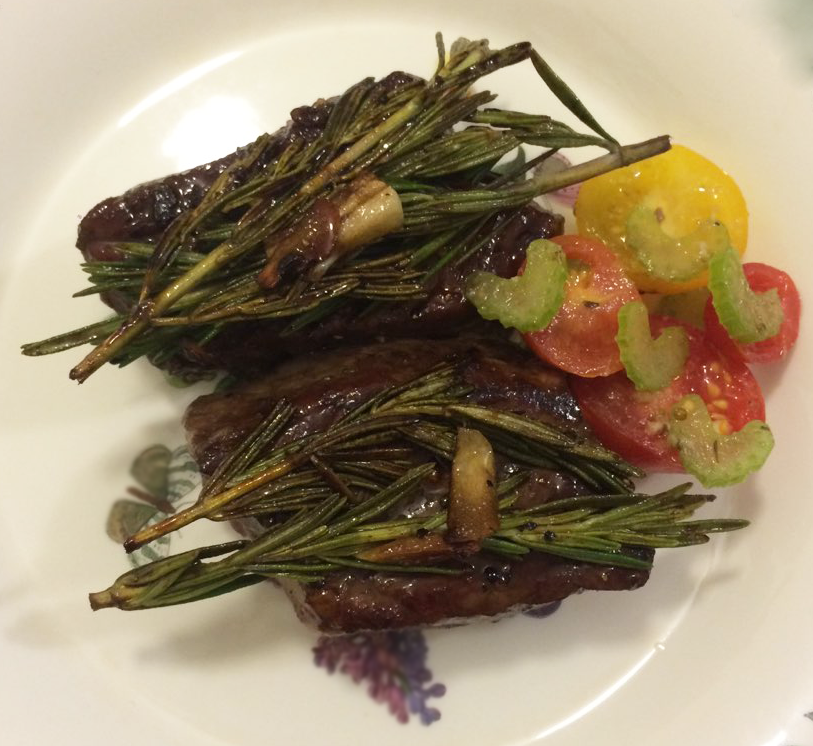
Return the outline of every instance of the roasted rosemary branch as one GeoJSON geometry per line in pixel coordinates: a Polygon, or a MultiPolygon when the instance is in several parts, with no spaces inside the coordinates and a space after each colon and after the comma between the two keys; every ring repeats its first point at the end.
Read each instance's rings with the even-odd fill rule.
{"type": "Polygon", "coordinates": [[[469,403],[454,365],[444,365],[403,385],[386,389],[327,428],[290,442],[282,438],[293,408],[281,401],[254,432],[228,455],[207,483],[195,505],[137,533],[124,545],[130,550],[200,518],[255,521],[256,538],[205,547],[169,557],[126,573],[105,591],[90,595],[94,609],[107,606],[135,609],[183,603],[225,593],[270,577],[284,577],[311,583],[342,567],[393,573],[465,573],[471,553],[480,552],[516,560],[536,551],[576,561],[646,570],[652,562],[634,549],[689,546],[707,541],[710,533],[739,529],[747,524],[738,520],[689,520],[694,512],[714,496],[687,494],[687,483],[653,496],[633,492],[631,479],[640,474],[614,454],[578,436],[521,415],[469,403]],[[447,540],[447,510],[441,505],[430,513],[410,514],[406,509],[427,482],[448,471],[455,460],[458,427],[479,431],[508,469],[503,469],[493,491],[497,521],[475,543],[455,544],[447,540]],[[519,491],[533,469],[541,467],[571,473],[595,489],[595,494],[559,499],[529,508],[516,508],[519,491]],[[423,545],[432,551],[414,551],[423,545]]]}
{"type": "MultiPolygon", "coordinates": [[[[370,521],[398,501],[409,497],[421,478],[432,472],[432,464],[415,467],[364,505],[365,511],[345,511],[347,499],[335,494],[314,508],[300,510],[288,520],[255,539],[205,547],[171,556],[124,573],[109,589],[89,595],[92,608],[115,607],[132,610],[186,603],[218,595],[273,577],[315,582],[331,571],[352,568],[390,573],[422,573],[453,574],[467,571],[466,557],[430,565],[370,562],[358,557],[372,548],[408,537],[424,537],[446,529],[445,516],[370,521]]],[[[576,561],[648,570],[652,562],[635,555],[629,548],[682,547],[706,543],[711,533],[731,531],[745,527],[748,521],[732,519],[687,520],[699,507],[714,499],[712,495],[687,495],[689,484],[683,484],[654,496],[635,493],[587,496],[556,501],[531,510],[517,511],[510,509],[510,494],[503,502],[509,506],[500,511],[499,529],[482,543],[483,551],[515,559],[532,552],[543,552],[576,561]]]]}
{"type": "Polygon", "coordinates": [[[89,342],[95,347],[70,373],[80,383],[107,361],[122,365],[145,355],[160,365],[185,342],[203,347],[231,323],[259,319],[289,319],[289,332],[323,318],[349,299],[370,303],[403,302],[422,297],[438,269],[471,253],[482,238],[483,225],[498,212],[520,208],[542,194],[659,153],[670,147],[666,136],[623,147],[607,133],[527,42],[492,51],[486,42],[457,41],[447,59],[442,39],[438,37],[439,66],[427,81],[405,76],[383,96],[372,79],[362,80],[330,103],[326,124],[315,138],[292,137],[280,153],[272,136],[263,135],[220,175],[198,206],[179,215],[155,243],[122,242],[116,260],[92,260],[84,266],[92,285],[78,294],[117,292],[130,299],[130,311],[114,319],[23,347],[24,354],[39,356],[89,342]],[[546,85],[591,132],[581,133],[547,116],[488,108],[495,96],[471,87],[486,75],[529,59],[546,85]],[[566,147],[598,146],[608,153],[560,172],[527,177],[523,169],[502,178],[493,169],[499,159],[525,145],[555,150],[566,147]],[[338,216],[340,228],[327,249],[319,246],[324,214],[338,216]]]}
{"type": "MultiPolygon", "coordinates": [[[[365,475],[377,489],[388,485],[393,476],[403,475],[415,460],[392,458],[392,450],[383,457],[374,458],[369,454],[413,444],[448,462],[452,459],[455,428],[472,423],[494,442],[495,450],[520,464],[558,469],[571,473],[598,490],[626,491],[632,488],[632,478],[642,473],[608,450],[584,438],[524,416],[467,403],[468,388],[461,384],[456,366],[449,363],[400,387],[385,390],[323,431],[280,445],[276,442],[293,410],[282,401],[251,436],[228,458],[207,485],[196,504],[135,535],[125,545],[129,551],[203,517],[226,519],[241,517],[243,508],[267,486],[321,459],[329,462],[335,475],[368,463],[378,467],[383,476],[365,475]]],[[[325,473],[314,469],[315,484],[325,482],[325,473]]],[[[363,492],[356,502],[369,498],[363,492]]],[[[335,480],[327,485],[335,490],[335,480]]]]}

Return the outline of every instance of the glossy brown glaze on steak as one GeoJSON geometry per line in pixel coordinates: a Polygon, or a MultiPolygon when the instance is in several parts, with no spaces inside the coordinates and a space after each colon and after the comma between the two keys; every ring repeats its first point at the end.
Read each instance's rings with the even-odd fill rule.
{"type": "MultiPolygon", "coordinates": [[[[444,361],[456,361],[461,380],[471,387],[470,401],[521,414],[586,433],[562,373],[547,367],[521,349],[502,340],[463,338],[449,341],[407,340],[307,355],[281,365],[265,376],[229,391],[199,398],[187,409],[185,424],[192,453],[205,472],[210,473],[231,449],[268,414],[279,399],[284,398],[295,406],[295,414],[282,438],[287,441],[325,428],[334,420],[386,388],[409,381],[444,361]]],[[[482,553],[475,556],[468,571],[459,576],[393,575],[355,570],[330,574],[323,582],[307,585],[289,582],[283,583],[301,618],[327,632],[350,632],[434,624],[451,624],[482,616],[492,617],[557,601],[582,590],[626,590],[642,586],[649,572],[586,564],[536,554],[511,562],[482,553]]],[[[517,507],[528,507],[558,497],[585,492],[584,484],[571,475],[538,468],[523,486],[517,507]]],[[[423,500],[438,490],[438,481],[424,486],[423,500]]],[[[241,530],[252,532],[251,521],[241,525],[241,530]]]]}
{"type": "Polygon", "coordinates": [[[225,392],[203,396],[194,401],[186,411],[184,422],[192,455],[205,473],[210,473],[230,450],[265,418],[281,398],[295,405],[296,412],[281,443],[325,428],[342,415],[387,388],[408,382],[445,361],[455,361],[459,366],[461,381],[473,387],[470,401],[520,413],[571,429],[585,432],[577,406],[569,391],[564,373],[546,366],[520,348],[504,340],[462,337],[454,340],[406,340],[306,354],[276,366],[270,373],[225,392]]]}
{"type": "MultiPolygon", "coordinates": [[[[301,620],[329,633],[341,633],[432,625],[451,625],[464,623],[478,617],[493,617],[525,611],[557,601],[584,590],[634,590],[644,585],[650,576],[648,571],[585,564],[539,554],[531,554],[520,560],[509,562],[481,557],[471,571],[458,576],[411,576],[355,571],[332,574],[322,583],[306,585],[288,583],[282,584],[293,603],[301,620]]],[[[640,557],[651,557],[651,552],[642,551],[640,557]]]]}

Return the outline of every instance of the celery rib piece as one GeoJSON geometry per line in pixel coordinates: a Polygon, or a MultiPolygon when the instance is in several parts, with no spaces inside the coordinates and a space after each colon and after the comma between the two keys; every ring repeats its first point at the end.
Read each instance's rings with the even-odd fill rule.
{"type": "Polygon", "coordinates": [[[475,306],[482,317],[488,320],[498,320],[505,328],[515,328],[522,332],[537,331],[546,328],[564,302],[565,286],[568,274],[564,254],[558,245],[545,239],[532,241],[527,250],[524,274],[508,279],[483,271],[473,273],[466,281],[466,297],[475,306]]]}
{"type": "Polygon", "coordinates": [[[730,246],[729,232],[721,222],[711,219],[701,222],[695,230],[680,238],[671,237],[663,229],[655,212],[643,205],[638,205],[629,215],[626,225],[626,243],[633,251],[650,276],[657,279],[675,282],[682,282],[694,279],[706,269],[710,257],[730,246]]]}
{"type": "Polygon", "coordinates": [[[739,256],[733,248],[729,248],[713,256],[709,263],[709,288],[711,292],[713,305],[720,322],[732,338],[741,343],[751,343],[765,340],[778,334],[784,317],[778,291],[774,288],[762,293],[752,291],[744,274],[739,256]]]}
{"type": "Polygon", "coordinates": [[[624,305],[618,312],[618,333],[616,337],[620,358],[627,375],[634,384],[637,390],[652,391],[664,388],[682,371],[689,352],[688,336],[682,327],[674,326],[664,329],[656,339],[652,338],[647,309],[642,301],[634,301],[624,305]]]}
{"type": "Polygon", "coordinates": [[[773,448],[774,438],[767,424],[758,420],[749,421],[740,431],[725,435],[719,433],[710,417],[704,401],[695,393],[684,397],[673,407],[670,419],[669,432],[670,442],[678,449],[681,462],[688,472],[696,477],[706,488],[727,486],[741,482],[750,474],[761,468],[773,448]]]}

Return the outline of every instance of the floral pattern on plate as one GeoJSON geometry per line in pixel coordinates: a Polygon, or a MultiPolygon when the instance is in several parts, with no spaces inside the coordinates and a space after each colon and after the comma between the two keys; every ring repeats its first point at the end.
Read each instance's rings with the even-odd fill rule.
{"type": "Polygon", "coordinates": [[[426,666],[428,648],[424,634],[418,630],[404,630],[341,636],[321,636],[314,650],[314,660],[317,666],[323,667],[331,674],[338,671],[351,677],[357,685],[366,681],[368,694],[376,701],[387,705],[391,714],[401,723],[409,722],[410,714],[418,716],[424,725],[430,725],[441,717],[439,709],[428,704],[430,699],[442,697],[446,691],[444,684],[432,682],[432,673],[426,666]]]}
{"type": "MultiPolygon", "coordinates": [[[[195,492],[201,481],[200,474],[186,447],[181,446],[172,450],[161,444],[150,446],[138,454],[131,465],[130,473],[137,483],[137,487],[128,487],[126,491],[132,499],[119,499],[112,506],[107,518],[106,531],[109,537],[119,543],[146,526],[159,522],[179,508],[194,501],[195,492]]],[[[137,567],[169,555],[170,536],[164,536],[151,543],[127,555],[132,566],[137,567]]]]}

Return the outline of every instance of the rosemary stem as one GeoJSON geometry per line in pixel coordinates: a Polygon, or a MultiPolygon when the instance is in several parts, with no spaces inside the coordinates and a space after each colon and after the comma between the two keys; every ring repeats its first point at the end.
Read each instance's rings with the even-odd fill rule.
{"type": "Polygon", "coordinates": [[[366,134],[340,155],[328,164],[318,173],[302,186],[299,193],[305,196],[311,196],[323,188],[346,168],[356,161],[386,137],[401,127],[420,111],[425,97],[425,91],[421,91],[382,123],[366,134]]]}
{"type": "Polygon", "coordinates": [[[255,489],[283,476],[299,466],[308,457],[301,454],[297,454],[267,468],[258,474],[237,484],[226,490],[208,496],[193,505],[141,530],[129,538],[124,544],[125,550],[129,553],[150,542],[220,509],[237,498],[255,489]]]}
{"type": "Polygon", "coordinates": [[[573,166],[557,173],[541,173],[529,181],[548,192],[555,191],[564,187],[573,185],[615,169],[620,168],[665,152],[670,149],[670,138],[666,134],[642,142],[623,146],[614,151],[581,164],[573,166]]]}
{"type": "Polygon", "coordinates": [[[235,246],[230,240],[221,244],[160,293],[154,300],[140,303],[126,322],[102,343],[91,351],[70,373],[70,378],[82,383],[94,372],[113,357],[150,325],[152,317],[160,314],[172,306],[174,302],[203,281],[211,273],[226,264],[240,252],[241,246],[235,246]]]}

